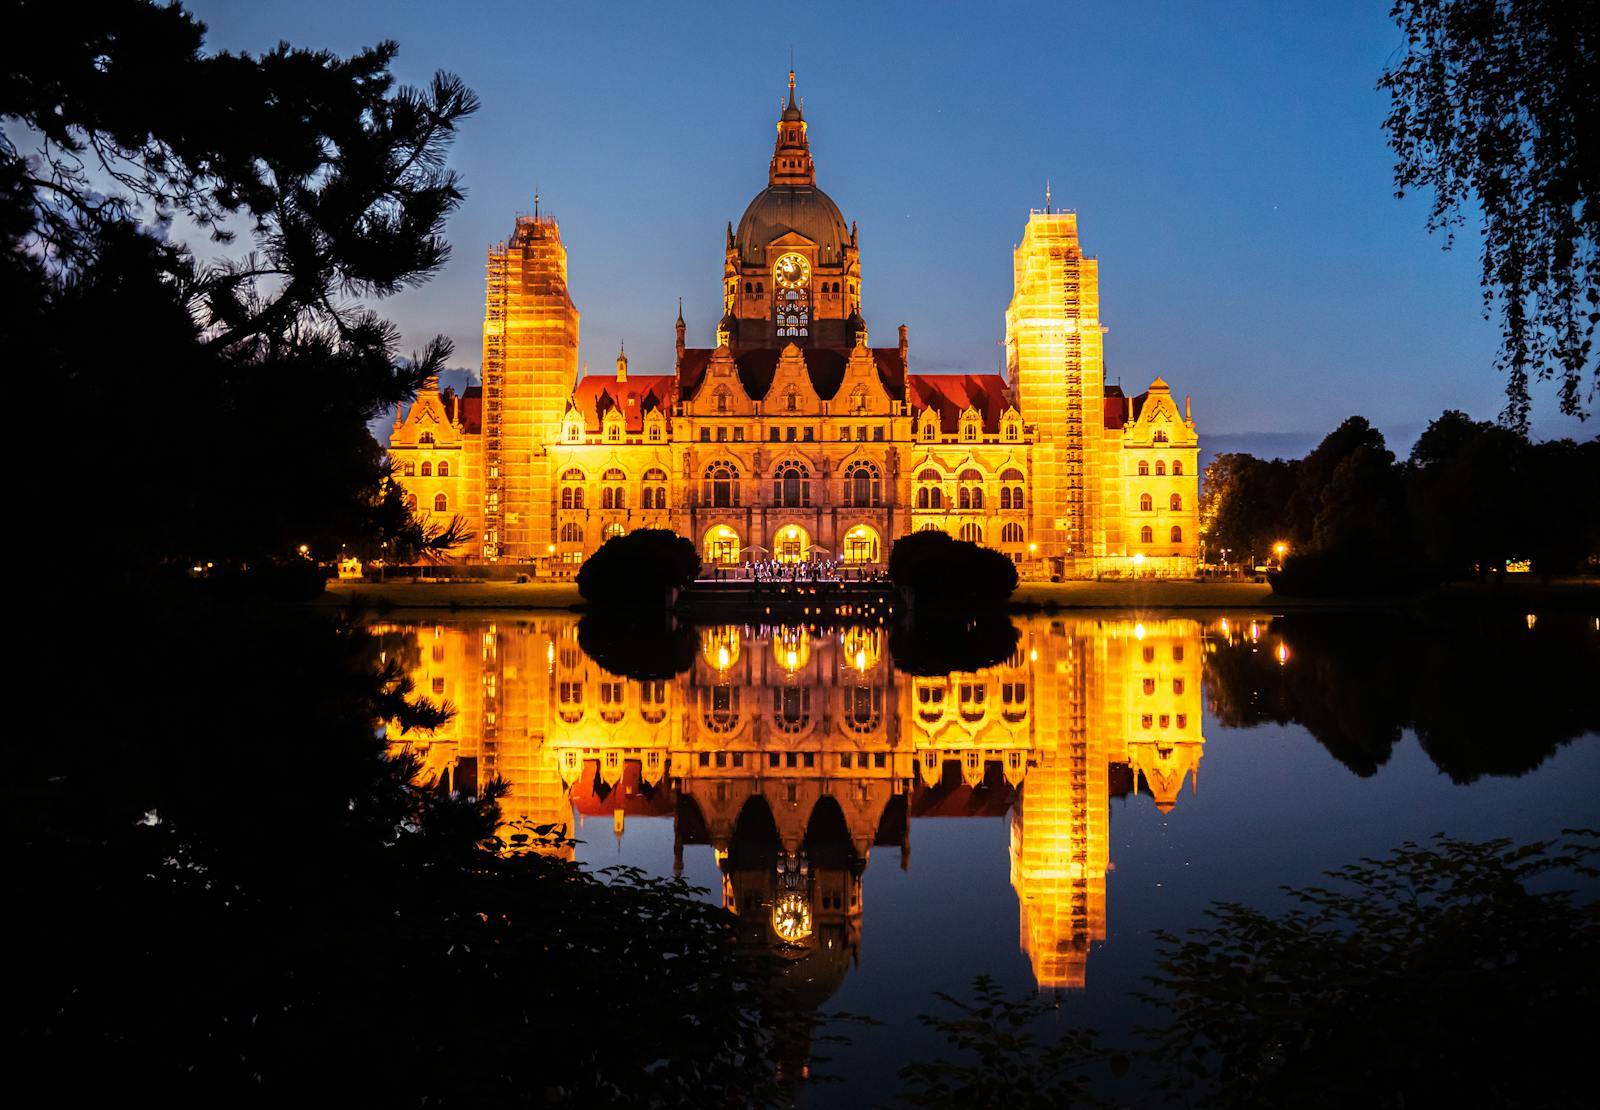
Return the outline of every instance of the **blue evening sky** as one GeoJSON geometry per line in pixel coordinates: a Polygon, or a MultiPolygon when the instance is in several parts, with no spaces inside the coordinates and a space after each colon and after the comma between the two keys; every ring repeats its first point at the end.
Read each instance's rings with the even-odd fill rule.
{"type": "MultiPolygon", "coordinates": [[[[1492,368],[1497,328],[1481,316],[1475,226],[1450,253],[1425,230],[1428,197],[1394,198],[1377,78],[1402,44],[1383,0],[1337,3],[810,3],[803,4],[273,1],[189,0],[216,48],[261,52],[279,41],[346,52],[388,37],[400,42],[399,77],[420,84],[437,68],[458,73],[483,99],[451,154],[469,195],[447,229],[456,253],[433,282],[381,305],[413,347],[438,332],[457,340],[457,366],[480,367],[484,252],[540,194],[568,244],[570,289],[582,315],[582,358],[606,371],[625,338],[633,372],[670,372],[677,297],[682,296],[691,345],[710,345],[717,316],[725,228],[763,185],[792,46],[821,185],[860,227],[865,313],[875,343],[892,344],[896,325],[909,324],[913,371],[998,369],[1014,246],[1049,179],[1058,205],[1077,209],[1085,251],[1100,260],[1108,379],[1139,390],[1158,372],[1193,400],[1201,432],[1323,432],[1353,412],[1389,428],[1416,427],[1451,406],[1488,420],[1501,409],[1503,380],[1492,368]]],[[[1545,388],[1536,395],[1536,433],[1580,435],[1545,388]]]]}

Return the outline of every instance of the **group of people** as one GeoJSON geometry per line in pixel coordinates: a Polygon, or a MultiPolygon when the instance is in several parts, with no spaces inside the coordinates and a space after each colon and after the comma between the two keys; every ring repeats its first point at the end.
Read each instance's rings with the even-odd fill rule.
{"type": "Polygon", "coordinates": [[[718,565],[714,568],[714,577],[718,580],[734,579],[765,583],[856,581],[861,582],[879,581],[884,578],[882,571],[873,567],[848,565],[842,560],[814,555],[803,561],[788,561],[776,559],[750,560],[736,566],[718,565]]]}

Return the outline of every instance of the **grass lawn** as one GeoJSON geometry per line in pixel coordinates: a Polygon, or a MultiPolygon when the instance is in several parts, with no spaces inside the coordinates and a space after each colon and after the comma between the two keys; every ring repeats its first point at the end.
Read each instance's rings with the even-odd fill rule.
{"type": "Polygon", "coordinates": [[[576,585],[569,581],[520,583],[505,581],[434,582],[429,583],[395,582],[374,583],[332,581],[315,604],[342,607],[354,604],[387,609],[567,609],[582,602],[576,585]]]}

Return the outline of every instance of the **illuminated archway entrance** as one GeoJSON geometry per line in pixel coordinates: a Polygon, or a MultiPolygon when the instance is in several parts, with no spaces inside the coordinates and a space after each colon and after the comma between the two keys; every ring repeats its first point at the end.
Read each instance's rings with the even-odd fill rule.
{"type": "Polygon", "coordinates": [[[712,527],[705,534],[703,545],[703,556],[706,562],[714,564],[732,565],[738,563],[742,545],[738,534],[729,526],[720,524],[712,527]]]}
{"type": "Polygon", "coordinates": [[[841,552],[844,563],[852,565],[859,565],[879,562],[880,556],[880,540],[877,531],[866,524],[859,524],[849,529],[844,535],[841,552]]]}
{"type": "Polygon", "coordinates": [[[810,535],[804,528],[792,524],[780,527],[773,536],[772,544],[774,557],[779,561],[795,563],[803,562],[810,557],[812,543],[810,535]]]}

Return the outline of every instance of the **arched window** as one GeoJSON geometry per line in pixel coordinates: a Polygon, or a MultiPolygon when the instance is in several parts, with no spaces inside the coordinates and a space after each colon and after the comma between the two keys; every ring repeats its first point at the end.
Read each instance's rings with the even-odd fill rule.
{"type": "Polygon", "coordinates": [[[448,461],[439,461],[437,468],[437,475],[440,477],[448,477],[450,472],[448,461]]]}
{"type": "Polygon", "coordinates": [[[566,428],[566,433],[565,437],[568,442],[576,443],[580,441],[582,436],[582,428],[576,423],[569,423],[566,428]]]}
{"type": "Polygon", "coordinates": [[[1000,508],[1003,510],[1008,510],[1012,508],[1011,501],[1011,489],[1008,487],[1002,487],[1000,493],[1000,508]]]}
{"type": "Polygon", "coordinates": [[[419,445],[433,445],[435,442],[434,434],[430,431],[423,431],[418,438],[419,445]]]}
{"type": "Polygon", "coordinates": [[[1150,473],[1150,467],[1148,461],[1140,460],[1137,465],[1137,472],[1138,476],[1148,476],[1150,473]]]}
{"type": "Polygon", "coordinates": [[[968,468],[959,474],[958,506],[962,509],[983,509],[983,499],[982,476],[977,470],[968,468]]]}
{"type": "Polygon", "coordinates": [[[929,499],[928,495],[929,491],[925,488],[919,488],[916,493],[916,499],[915,504],[917,509],[927,509],[929,506],[929,499]]]}
{"type": "Polygon", "coordinates": [[[416,466],[415,462],[411,460],[407,460],[403,465],[403,474],[408,477],[415,476],[416,472],[416,466]]]}
{"type": "Polygon", "coordinates": [[[562,543],[581,543],[583,539],[583,528],[581,524],[574,522],[569,522],[561,525],[559,536],[562,543]]]}
{"type": "Polygon", "coordinates": [[[612,487],[604,487],[602,490],[602,500],[601,505],[602,509],[609,510],[614,508],[614,496],[612,487]]]}
{"type": "Polygon", "coordinates": [[[580,469],[574,468],[570,468],[562,474],[562,481],[567,482],[581,482],[585,481],[585,475],[580,469]]]}
{"type": "Polygon", "coordinates": [[[810,497],[809,468],[800,462],[791,460],[780,463],[774,473],[773,486],[773,505],[785,507],[809,507],[810,497]]]}
{"type": "Polygon", "coordinates": [[[651,468],[646,471],[643,477],[641,502],[644,509],[667,509],[665,484],[667,480],[666,472],[658,468],[651,468]]]}
{"type": "Polygon", "coordinates": [[[1181,511],[1183,506],[1182,496],[1177,493],[1172,493],[1169,499],[1169,509],[1172,511],[1181,511]]]}
{"type": "Polygon", "coordinates": [[[434,497],[434,512],[446,512],[448,507],[446,494],[440,493],[434,497]]]}
{"type": "Polygon", "coordinates": [[[1155,474],[1158,476],[1165,476],[1166,472],[1165,462],[1161,460],[1157,460],[1155,464],[1155,474]]]}
{"type": "Polygon", "coordinates": [[[1166,431],[1157,429],[1153,434],[1152,441],[1154,443],[1163,444],[1168,442],[1168,437],[1166,431]]]}
{"type": "Polygon", "coordinates": [[[936,435],[936,428],[933,422],[924,423],[923,432],[923,439],[930,441],[935,439],[936,435]]]}
{"type": "Polygon", "coordinates": [[[1153,542],[1153,528],[1149,526],[1143,526],[1140,531],[1140,543],[1149,544],[1153,542]]]}
{"type": "Polygon", "coordinates": [[[705,472],[705,499],[712,507],[735,507],[739,505],[739,472],[732,462],[719,461],[711,464],[705,472]]]}
{"type": "Polygon", "coordinates": [[[1146,493],[1140,496],[1139,501],[1139,507],[1140,511],[1147,512],[1153,511],[1153,499],[1150,494],[1146,493]]]}
{"type": "Polygon", "coordinates": [[[614,421],[608,423],[605,429],[605,437],[608,442],[620,442],[621,434],[621,426],[620,422],[614,421]]]}
{"type": "Polygon", "coordinates": [[[844,485],[845,505],[860,507],[876,506],[881,504],[881,481],[879,471],[875,465],[865,462],[858,462],[850,466],[846,472],[844,485]]]}
{"type": "Polygon", "coordinates": [[[1024,506],[1023,487],[1019,486],[1012,487],[1012,508],[1016,510],[1021,510],[1024,506]]]}
{"type": "Polygon", "coordinates": [[[561,492],[561,509],[573,509],[573,490],[570,488],[563,488],[561,492]]]}
{"type": "Polygon", "coordinates": [[[959,538],[964,541],[981,544],[983,540],[983,531],[980,525],[973,523],[968,523],[961,526],[959,538]]]}
{"type": "Polygon", "coordinates": [[[1007,421],[1005,428],[1005,440],[1013,442],[1019,440],[1019,427],[1015,421],[1007,421]]]}
{"type": "Polygon", "coordinates": [[[620,537],[624,535],[625,530],[622,524],[616,522],[606,525],[604,532],[604,538],[607,540],[620,537]]]}
{"type": "Polygon", "coordinates": [[[1170,531],[1170,542],[1174,544],[1178,544],[1183,542],[1182,527],[1174,525],[1170,531]]]}
{"type": "Polygon", "coordinates": [[[420,475],[425,477],[432,476],[432,466],[431,462],[425,461],[421,463],[420,475]]]}
{"type": "Polygon", "coordinates": [[[1172,463],[1171,473],[1175,476],[1182,476],[1184,472],[1183,469],[1183,464],[1181,460],[1174,460],[1172,463]]]}
{"type": "Polygon", "coordinates": [[[1022,472],[1013,467],[1002,471],[999,477],[1002,482],[1021,482],[1025,480],[1022,472]]]}
{"type": "Polygon", "coordinates": [[[962,437],[964,441],[975,441],[977,438],[978,425],[976,421],[970,421],[963,422],[962,429],[962,437]]]}
{"type": "Polygon", "coordinates": [[[1021,544],[1024,540],[1024,533],[1022,525],[1016,522],[1011,522],[1003,525],[1002,536],[1002,542],[1021,544]]]}

